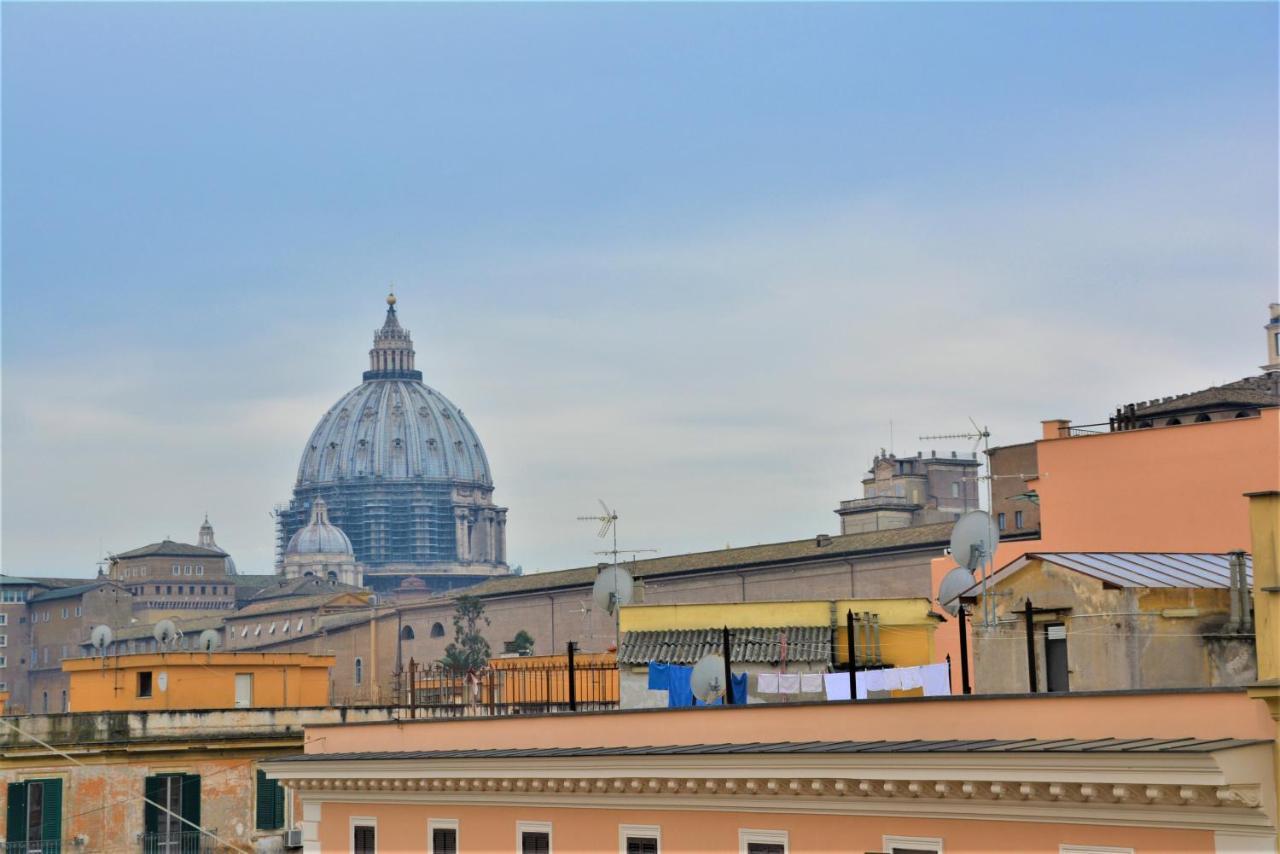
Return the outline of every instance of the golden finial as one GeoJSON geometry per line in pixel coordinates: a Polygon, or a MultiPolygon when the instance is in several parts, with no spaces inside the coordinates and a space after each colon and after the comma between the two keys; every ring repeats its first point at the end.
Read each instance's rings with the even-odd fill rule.
{"type": "Polygon", "coordinates": [[[392,286],[385,301],[391,306],[394,306],[396,302],[396,298],[394,292],[394,286],[392,286]]]}

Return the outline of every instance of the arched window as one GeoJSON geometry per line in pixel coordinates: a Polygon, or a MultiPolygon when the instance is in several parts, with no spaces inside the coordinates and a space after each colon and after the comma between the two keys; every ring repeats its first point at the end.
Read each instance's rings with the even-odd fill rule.
{"type": "Polygon", "coordinates": [[[361,658],[357,656],[354,663],[354,681],[356,685],[361,685],[363,682],[363,662],[361,658]]]}
{"type": "Polygon", "coordinates": [[[1211,416],[1206,413],[1201,413],[1196,417],[1195,422],[1198,423],[1202,423],[1211,421],[1211,416]]]}
{"type": "Polygon", "coordinates": [[[1142,420],[1138,425],[1139,428],[1151,428],[1154,424],[1149,420],[1142,420]]]}
{"type": "Polygon", "coordinates": [[[45,691],[42,693],[43,713],[48,713],[48,693],[49,692],[45,691]]]}
{"type": "Polygon", "coordinates": [[[1166,422],[1166,426],[1177,426],[1182,424],[1181,420],[1175,417],[1170,419],[1166,422]]]}
{"type": "Polygon", "coordinates": [[[332,569],[327,572],[327,579],[331,581],[336,581],[338,578],[338,573],[332,569]]]}
{"type": "Polygon", "coordinates": [[[1256,411],[1248,410],[1241,410],[1235,414],[1234,418],[1246,418],[1255,416],[1257,414],[1256,411]]]}
{"type": "Polygon", "coordinates": [[[415,634],[411,626],[407,625],[402,627],[401,636],[401,640],[411,640],[415,638],[415,634]]]}
{"type": "Polygon", "coordinates": [[[434,638],[442,637],[446,634],[442,623],[437,622],[432,625],[430,632],[430,636],[434,638]]]}

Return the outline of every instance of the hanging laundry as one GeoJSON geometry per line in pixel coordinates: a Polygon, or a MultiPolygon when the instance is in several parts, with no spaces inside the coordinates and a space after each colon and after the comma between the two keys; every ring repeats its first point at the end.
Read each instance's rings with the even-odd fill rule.
{"type": "Polygon", "coordinates": [[[655,662],[651,661],[648,665],[648,684],[647,686],[649,690],[668,690],[670,670],[670,665],[662,662],[655,662]]]}
{"type": "Polygon", "coordinates": [[[925,696],[949,696],[951,692],[950,668],[945,662],[921,667],[924,692],[925,696]]]}
{"type": "Polygon", "coordinates": [[[864,677],[867,692],[882,692],[888,690],[885,685],[885,674],[889,671],[883,670],[870,670],[866,671],[862,671],[859,675],[864,677]]]}
{"type": "Polygon", "coordinates": [[[760,673],[757,678],[757,694],[774,694],[778,693],[778,674],[774,673],[760,673]]]}
{"type": "Polygon", "coordinates": [[[800,674],[779,674],[778,679],[778,685],[779,693],[784,694],[796,694],[800,693],[800,674]]]}
{"type": "Polygon", "coordinates": [[[899,674],[900,690],[911,690],[923,687],[921,668],[916,666],[902,668],[896,668],[896,672],[899,674]]]}
{"type": "Polygon", "coordinates": [[[901,673],[899,669],[895,668],[891,668],[879,672],[883,673],[883,685],[882,690],[888,691],[901,690],[901,673]]]}
{"type": "MultiPolygon", "coordinates": [[[[734,704],[737,705],[744,705],[748,702],[747,697],[748,674],[745,672],[731,675],[731,680],[734,704]]],[[[718,705],[724,705],[724,697],[718,698],[711,703],[704,703],[695,697],[693,699],[693,705],[697,706],[718,705]]]]}
{"type": "MultiPolygon", "coordinates": [[[[827,701],[848,701],[850,698],[848,673],[829,673],[820,675],[823,680],[827,701]]],[[[856,698],[860,700],[867,700],[867,687],[864,673],[860,672],[855,675],[855,684],[856,698]]]]}
{"type": "Polygon", "coordinates": [[[690,681],[693,668],[689,666],[670,664],[669,669],[668,692],[668,708],[675,708],[688,707],[694,705],[690,681]]]}
{"type": "Polygon", "coordinates": [[[823,682],[822,678],[823,674],[817,673],[807,673],[801,675],[801,682],[800,689],[801,693],[819,693],[823,691],[823,682]]]}

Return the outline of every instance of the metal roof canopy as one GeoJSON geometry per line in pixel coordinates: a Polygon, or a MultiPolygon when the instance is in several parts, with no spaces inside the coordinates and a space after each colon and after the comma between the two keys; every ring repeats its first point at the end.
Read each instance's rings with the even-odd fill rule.
{"type": "MultiPolygon", "coordinates": [[[[993,574],[988,584],[997,583],[1018,572],[1033,560],[1040,560],[1087,575],[1114,587],[1131,588],[1228,589],[1231,582],[1230,555],[1226,553],[1145,553],[1123,552],[1033,552],[1019,557],[993,574]]],[[[1252,557],[1245,554],[1246,580],[1252,584],[1252,557]]],[[[971,596],[981,585],[976,583],[958,596],[971,596]]]]}

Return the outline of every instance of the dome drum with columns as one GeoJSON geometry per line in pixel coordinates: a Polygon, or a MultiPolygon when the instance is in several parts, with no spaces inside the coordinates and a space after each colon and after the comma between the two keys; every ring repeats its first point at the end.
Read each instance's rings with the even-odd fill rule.
{"type": "Polygon", "coordinates": [[[278,512],[281,571],[288,562],[287,546],[302,528],[310,526],[316,501],[324,501],[327,520],[349,538],[356,562],[363,567],[366,585],[379,589],[393,589],[408,577],[421,578],[432,591],[448,590],[508,572],[505,549],[506,509],[492,504],[493,483],[486,455],[478,436],[459,408],[422,382],[409,332],[399,325],[394,296],[389,296],[386,321],[376,333],[363,383],[342,397],[319,421],[304,450],[292,501],[278,512]]]}

